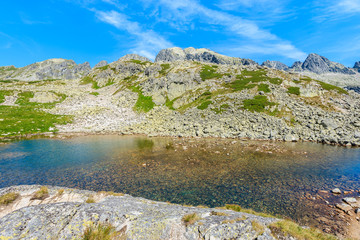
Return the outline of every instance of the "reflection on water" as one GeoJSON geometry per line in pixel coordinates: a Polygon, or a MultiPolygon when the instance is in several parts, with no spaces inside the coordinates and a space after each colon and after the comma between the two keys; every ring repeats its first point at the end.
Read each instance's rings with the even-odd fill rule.
{"type": "Polygon", "coordinates": [[[87,136],[64,140],[52,140],[48,139],[23,141],[0,147],[0,187],[22,184],[42,184],[55,185],[93,190],[103,190],[121,192],[156,200],[192,205],[221,206],[227,203],[233,203],[259,211],[284,215],[296,219],[300,219],[309,214],[309,210],[302,203],[306,194],[338,187],[345,189],[360,189],[360,149],[351,149],[308,143],[286,143],[252,142],[212,139],[187,139],[108,136],[87,136]]]}

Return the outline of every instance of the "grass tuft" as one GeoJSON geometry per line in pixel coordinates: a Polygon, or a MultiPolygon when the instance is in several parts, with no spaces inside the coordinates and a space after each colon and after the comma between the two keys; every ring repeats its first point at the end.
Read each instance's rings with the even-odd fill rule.
{"type": "Polygon", "coordinates": [[[41,190],[36,191],[32,197],[31,196],[31,200],[43,200],[47,198],[48,196],[49,198],[49,192],[47,187],[45,186],[43,186],[39,189],[41,190]]]}
{"type": "Polygon", "coordinates": [[[94,77],[89,76],[85,76],[80,82],[81,85],[92,84],[92,88],[94,89],[98,89],[101,87],[99,87],[97,82],[92,78],[94,77]]]}
{"type": "Polygon", "coordinates": [[[162,68],[159,72],[160,76],[161,74],[162,76],[167,74],[167,72],[170,68],[170,64],[161,64],[161,68],[162,68]]]}
{"type": "Polygon", "coordinates": [[[194,224],[195,222],[201,219],[200,216],[199,217],[196,213],[192,213],[192,214],[185,215],[182,219],[182,220],[185,224],[187,226],[194,224]]]}
{"type": "Polygon", "coordinates": [[[263,91],[265,93],[270,93],[271,91],[268,84],[259,84],[258,87],[258,91],[263,91]]]}
{"type": "Polygon", "coordinates": [[[256,231],[258,235],[262,235],[265,231],[265,229],[264,225],[255,220],[254,219],[251,223],[253,230],[255,230],[256,231]]]}
{"type": "Polygon", "coordinates": [[[226,204],[224,208],[229,210],[233,210],[233,211],[246,213],[259,216],[271,218],[274,218],[274,216],[270,215],[271,214],[261,213],[257,212],[251,209],[246,209],[241,207],[241,206],[234,204],[226,204]]]}
{"type": "Polygon", "coordinates": [[[210,104],[212,104],[212,101],[206,101],[202,103],[201,102],[201,106],[200,104],[197,108],[201,110],[203,110],[207,109],[210,104]]]}
{"type": "Polygon", "coordinates": [[[340,87],[339,87],[326,83],[316,80],[316,82],[320,84],[321,87],[325,90],[329,91],[333,90],[336,91],[340,94],[348,94],[348,92],[344,89],[340,87]]]}
{"type": "Polygon", "coordinates": [[[0,197],[0,206],[3,205],[7,205],[15,201],[20,195],[20,194],[14,192],[10,192],[10,193],[5,194],[1,196],[0,197]]]}
{"type": "Polygon", "coordinates": [[[269,228],[270,228],[274,236],[291,237],[300,240],[334,240],[339,239],[332,235],[326,234],[317,229],[313,228],[303,228],[297,224],[293,222],[286,220],[282,220],[271,224],[269,228]]]}
{"type": "Polygon", "coordinates": [[[82,237],[82,240],[121,240],[126,239],[125,232],[125,230],[118,232],[116,230],[112,225],[100,223],[96,225],[92,224],[86,228],[84,233],[82,237]]]}

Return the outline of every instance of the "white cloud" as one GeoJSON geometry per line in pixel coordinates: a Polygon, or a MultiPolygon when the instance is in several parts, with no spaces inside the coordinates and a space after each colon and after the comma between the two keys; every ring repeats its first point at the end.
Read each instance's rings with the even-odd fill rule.
{"type": "Polygon", "coordinates": [[[155,54],[162,49],[171,47],[174,45],[168,41],[164,38],[152,30],[143,29],[137,22],[130,21],[126,15],[115,11],[111,11],[105,12],[92,9],[95,13],[97,18],[101,21],[112,25],[118,29],[126,31],[136,39],[131,50],[135,53],[142,55],[151,59],[155,59],[155,54]]]}
{"type": "Polygon", "coordinates": [[[318,22],[331,21],[335,21],[348,18],[360,13],[360,0],[329,0],[325,1],[317,1],[314,3],[317,8],[317,12],[319,14],[312,19],[318,22]]]}
{"type": "MultiPolygon", "coordinates": [[[[248,53],[252,50],[261,54],[268,53],[284,56],[293,59],[302,59],[306,54],[287,41],[283,40],[270,32],[268,30],[262,29],[253,21],[247,20],[222,11],[214,10],[206,7],[195,0],[184,0],[180,1],[166,0],[160,0],[155,2],[155,0],[141,0],[149,5],[152,3],[158,7],[165,7],[167,11],[161,11],[167,13],[163,16],[169,22],[184,24],[191,23],[193,19],[197,18],[209,25],[214,25],[223,28],[223,32],[228,35],[230,35],[234,38],[239,38],[239,42],[245,39],[255,43],[250,45],[247,44],[243,47],[239,47],[239,52],[248,53]]],[[[250,1],[243,1],[243,3],[249,2],[250,5],[250,1]]],[[[266,1],[270,2],[270,0],[262,0],[266,1]]]]}

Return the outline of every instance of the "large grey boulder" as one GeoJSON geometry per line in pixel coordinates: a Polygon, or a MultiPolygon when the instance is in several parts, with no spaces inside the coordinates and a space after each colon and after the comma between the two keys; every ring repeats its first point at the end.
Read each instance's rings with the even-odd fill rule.
{"type": "Polygon", "coordinates": [[[283,70],[287,70],[289,67],[281,62],[279,61],[272,61],[268,60],[264,62],[260,65],[263,66],[274,69],[283,70]]]}
{"type": "Polygon", "coordinates": [[[111,196],[115,194],[99,193],[65,188],[60,195],[57,187],[49,187],[49,197],[42,201],[38,200],[31,200],[31,196],[38,190],[40,186],[19,186],[4,189],[0,189],[0,194],[15,191],[21,195],[19,199],[6,208],[10,208],[26,202],[28,206],[13,211],[0,218],[0,239],[80,239],[85,230],[89,225],[98,223],[111,224],[117,231],[122,233],[122,239],[177,239],[182,240],[191,239],[272,239],[276,239],[272,236],[269,225],[280,220],[273,218],[263,217],[251,214],[227,210],[206,208],[188,207],[132,197],[127,195],[121,196],[111,196]],[[182,218],[194,214],[198,219],[187,223],[182,218]],[[90,196],[95,199],[97,203],[88,203],[84,202],[90,196]]]}
{"type": "Polygon", "coordinates": [[[173,47],[175,48],[170,48],[161,50],[156,57],[155,62],[163,62],[186,61],[195,61],[207,63],[221,64],[236,65],[259,65],[254,61],[249,59],[245,59],[233,57],[225,56],[205,48],[197,49],[190,47],[191,48],[182,49],[178,47],[173,47]]]}
{"type": "Polygon", "coordinates": [[[348,68],[343,65],[339,63],[333,62],[326,58],[317,54],[313,53],[311,53],[301,65],[301,67],[298,61],[297,63],[293,65],[292,70],[297,71],[307,71],[312,72],[317,74],[332,73],[338,73],[345,74],[354,75],[355,73],[352,69],[348,68]]]}

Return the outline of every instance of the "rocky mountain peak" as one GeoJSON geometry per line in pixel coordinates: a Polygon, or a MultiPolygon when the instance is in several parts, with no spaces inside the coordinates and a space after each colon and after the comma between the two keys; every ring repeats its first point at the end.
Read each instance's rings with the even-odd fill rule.
{"type": "Polygon", "coordinates": [[[119,59],[118,61],[124,61],[133,60],[146,61],[151,62],[151,60],[145,57],[141,56],[137,54],[128,54],[124,56],[119,59]]]}
{"type": "Polygon", "coordinates": [[[260,65],[263,66],[274,69],[283,70],[287,70],[289,67],[281,62],[279,61],[272,61],[268,60],[264,62],[260,65]]]}
{"type": "Polygon", "coordinates": [[[360,73],[360,61],[359,61],[355,63],[353,68],[360,73]]]}
{"type": "Polygon", "coordinates": [[[172,48],[164,49],[160,51],[156,57],[155,62],[163,62],[186,61],[195,61],[207,63],[221,64],[236,65],[257,65],[257,63],[249,59],[244,59],[233,57],[225,56],[205,48],[197,49],[191,47],[184,49],[177,47],[172,48]]]}
{"type": "Polygon", "coordinates": [[[317,74],[332,73],[352,74],[356,74],[355,73],[352,69],[348,68],[343,65],[339,63],[333,62],[326,58],[315,53],[310,53],[312,54],[309,54],[305,61],[300,65],[301,62],[296,62],[291,69],[295,71],[306,71],[313,72],[317,74]]]}
{"type": "Polygon", "coordinates": [[[102,67],[108,65],[108,62],[104,60],[101,61],[94,66],[94,68],[97,68],[102,67]]]}

